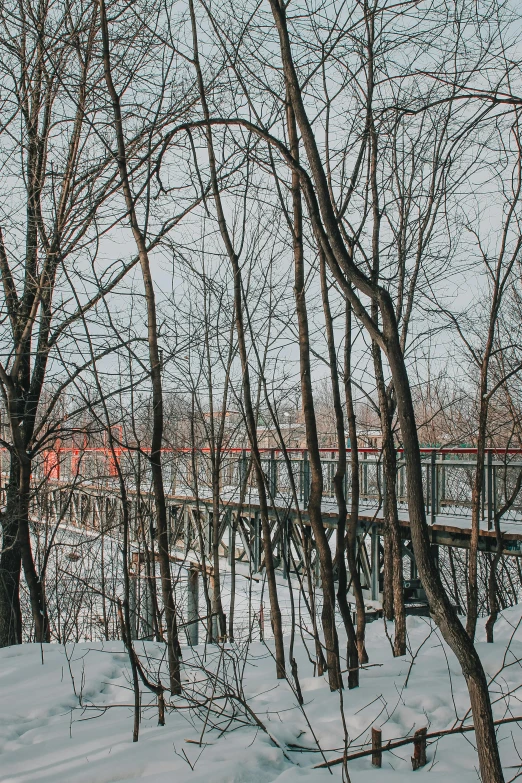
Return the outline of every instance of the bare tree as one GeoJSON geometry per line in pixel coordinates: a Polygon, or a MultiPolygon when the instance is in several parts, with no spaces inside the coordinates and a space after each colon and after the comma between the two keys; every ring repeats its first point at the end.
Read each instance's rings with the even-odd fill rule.
{"type": "Polygon", "coordinates": [[[4,349],[0,371],[2,394],[10,424],[10,440],[4,441],[11,458],[6,511],[2,518],[3,544],[0,559],[0,645],[21,641],[21,620],[18,589],[21,562],[29,590],[36,640],[43,641],[50,637],[42,575],[38,574],[31,546],[29,518],[32,460],[53,434],[54,416],[65,390],[91,361],[80,362],[72,371],[63,360],[63,350],[74,352],[73,330],[76,323],[114,289],[135,261],[109,273],[101,286],[89,266],[89,243],[103,232],[103,221],[96,226],[97,211],[112,191],[113,181],[107,170],[108,157],[85,116],[94,109],[91,82],[96,67],[93,56],[97,17],[95,8],[53,9],[42,3],[25,2],[4,4],[1,15],[3,59],[2,76],[8,97],[4,127],[6,176],[17,182],[10,208],[4,201],[0,239],[0,270],[4,292],[4,349]],[[79,308],[69,307],[71,289],[83,278],[86,284],[79,308]],[[88,259],[84,268],[79,260],[82,254],[88,259]],[[57,125],[63,130],[59,135],[54,132],[57,125]],[[21,210],[26,214],[21,225],[21,210]]]}
{"type": "MultiPolygon", "coordinates": [[[[418,569],[430,603],[430,609],[448,643],[458,657],[467,681],[474,716],[480,764],[483,778],[493,781],[503,781],[503,776],[496,741],[486,678],[478,654],[461,625],[447,596],[432,558],[424,505],[419,445],[412,399],[396,317],[388,291],[370,279],[354,263],[350,248],[341,235],[332,203],[326,175],[310,120],[307,113],[292,53],[286,11],[276,0],[272,0],[271,7],[279,39],[285,84],[302,137],[311,176],[299,168],[301,180],[317,243],[323,251],[331,270],[357,315],[371,336],[380,346],[387,356],[394,383],[408,478],[408,504],[411,533],[418,569]],[[377,325],[356,291],[378,304],[383,327],[377,325]]],[[[289,154],[286,159],[294,169],[298,167],[298,163],[289,154]]]]}
{"type": "MultiPolygon", "coordinates": [[[[156,301],[147,240],[147,221],[144,230],[140,225],[136,208],[136,197],[133,193],[128,166],[128,152],[124,132],[124,121],[122,113],[120,96],[115,85],[111,63],[109,28],[104,0],[99,1],[102,41],[102,50],[105,79],[112,107],[117,150],[116,161],[129,222],[140,262],[147,306],[147,337],[149,349],[150,374],[152,389],[153,420],[150,459],[153,480],[158,532],[158,555],[160,566],[162,595],[166,620],[171,693],[181,693],[178,633],[170,567],[167,511],[162,466],[161,451],[163,443],[163,416],[162,365],[159,346],[156,301]]],[[[165,224],[159,234],[167,233],[165,224]]]]}

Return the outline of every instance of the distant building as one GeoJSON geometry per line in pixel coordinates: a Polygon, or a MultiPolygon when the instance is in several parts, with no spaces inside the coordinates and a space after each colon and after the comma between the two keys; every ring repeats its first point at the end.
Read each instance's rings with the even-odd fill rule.
{"type": "MultiPolygon", "coordinates": [[[[299,422],[287,423],[285,422],[278,425],[285,447],[291,449],[306,449],[306,433],[304,423],[299,422]]],[[[262,426],[257,428],[257,434],[258,444],[260,448],[272,448],[276,449],[281,447],[280,438],[279,434],[274,426],[262,426]]]]}
{"type": "Polygon", "coordinates": [[[359,431],[358,434],[359,448],[372,448],[381,450],[383,446],[383,437],[381,429],[370,429],[359,431]]]}
{"type": "MultiPolygon", "coordinates": [[[[223,443],[223,448],[231,448],[244,447],[247,441],[244,424],[241,412],[236,410],[226,410],[224,414],[223,443]]],[[[210,411],[203,414],[205,422],[200,428],[202,441],[206,446],[210,445],[207,441],[208,426],[211,416],[210,411]]],[[[221,423],[223,413],[220,407],[213,412],[214,426],[216,433],[221,423]]]]}

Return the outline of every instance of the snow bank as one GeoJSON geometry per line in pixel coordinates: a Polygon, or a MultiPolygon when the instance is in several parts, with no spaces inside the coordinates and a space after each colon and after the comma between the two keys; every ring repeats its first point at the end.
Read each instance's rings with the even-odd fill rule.
{"type": "MultiPolygon", "coordinates": [[[[341,755],[344,741],[339,694],[331,693],[324,678],[315,677],[304,646],[297,632],[295,651],[305,703],[303,713],[288,682],[276,681],[271,647],[258,642],[241,648],[228,645],[226,654],[212,646],[184,650],[184,677],[188,692],[204,679],[196,664],[200,663],[210,672],[231,670],[233,660],[244,663],[244,697],[264,727],[234,724],[223,734],[205,724],[203,710],[196,711],[185,700],[174,700],[179,709],[168,711],[164,728],[157,725],[156,697],[144,690],[142,696],[143,707],[139,743],[132,743],[133,701],[127,657],[120,643],[85,643],[74,645],[26,645],[0,650],[0,780],[4,783],[120,783],[134,781],[161,783],[295,783],[303,781],[343,780],[340,765],[331,771],[313,769],[322,759],[318,744],[329,759],[341,755]]],[[[369,625],[367,643],[371,666],[361,673],[361,688],[341,694],[352,753],[368,743],[372,726],[381,726],[384,740],[402,737],[425,725],[432,731],[453,726],[470,709],[466,688],[457,663],[429,620],[410,616],[408,620],[409,655],[393,660],[383,621],[369,625]]],[[[428,766],[414,773],[411,768],[411,745],[384,754],[382,770],[373,769],[369,757],[352,761],[349,766],[352,781],[399,781],[426,776],[435,783],[478,781],[474,734],[446,737],[428,747],[428,766]]],[[[497,623],[495,645],[487,645],[479,635],[479,650],[490,678],[496,718],[522,714],[522,607],[506,610],[497,623]]],[[[498,728],[501,752],[507,780],[515,775],[521,762],[516,746],[522,746],[522,733],[515,722],[498,728]]],[[[138,643],[139,655],[152,666],[164,654],[160,644],[138,643]]]]}

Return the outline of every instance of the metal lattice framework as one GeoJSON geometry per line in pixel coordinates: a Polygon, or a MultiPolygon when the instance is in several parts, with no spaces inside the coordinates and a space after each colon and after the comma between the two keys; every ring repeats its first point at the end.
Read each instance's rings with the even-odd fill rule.
{"type": "MultiPolygon", "coordinates": [[[[155,534],[154,507],[147,453],[128,448],[63,448],[46,451],[34,465],[32,510],[33,520],[119,534],[122,523],[122,507],[116,477],[118,467],[123,471],[128,488],[132,541],[140,542],[155,534]]],[[[310,471],[307,450],[270,450],[262,451],[261,456],[270,505],[271,542],[277,565],[284,574],[319,568],[307,510],[310,485],[310,471]]],[[[166,483],[172,552],[211,552],[212,543],[212,462],[210,449],[165,449],[162,456],[166,483]]],[[[422,450],[426,512],[433,546],[470,547],[472,477],[477,463],[475,449],[422,450]]],[[[219,550],[224,557],[248,563],[254,573],[263,567],[259,503],[251,469],[251,452],[246,449],[228,449],[221,453],[219,550]]],[[[479,549],[488,552],[496,551],[497,541],[493,526],[494,516],[510,497],[513,503],[502,519],[503,554],[515,556],[522,554],[522,492],[515,492],[522,465],[522,452],[490,450],[486,455],[479,549]]],[[[373,448],[359,450],[361,496],[358,532],[358,565],[367,598],[379,601],[383,577],[382,516],[383,476],[381,453],[373,448]]],[[[322,451],[323,477],[323,521],[330,539],[336,529],[337,515],[333,484],[339,454],[331,449],[322,451]]],[[[407,483],[402,455],[399,450],[397,483],[404,554],[410,564],[410,581],[417,577],[410,537],[407,503],[407,483]]],[[[346,494],[349,505],[351,478],[349,471],[346,477],[346,494]]]]}

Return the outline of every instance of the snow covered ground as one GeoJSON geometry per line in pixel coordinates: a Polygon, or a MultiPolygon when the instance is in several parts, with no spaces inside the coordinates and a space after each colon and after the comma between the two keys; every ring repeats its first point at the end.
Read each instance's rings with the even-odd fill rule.
{"type": "MultiPolygon", "coordinates": [[[[270,642],[260,643],[184,648],[185,698],[174,698],[175,709],[167,709],[166,726],[158,726],[154,696],[143,688],[140,736],[137,744],[132,742],[133,711],[128,658],[119,642],[60,645],[26,645],[0,650],[0,780],[4,783],[108,783],[140,781],[159,783],[291,783],[342,779],[342,768],[313,769],[322,759],[319,745],[328,759],[342,755],[344,739],[339,693],[331,693],[324,678],[315,676],[298,632],[295,650],[305,705],[302,711],[288,682],[276,680],[270,642]],[[242,696],[264,729],[236,703],[237,715],[244,716],[220,733],[212,724],[226,728],[234,700],[221,698],[225,691],[242,696]],[[214,694],[216,711],[209,717],[205,709],[196,705],[204,691],[214,694]],[[236,672],[244,667],[243,693],[236,672]],[[219,673],[219,682],[212,678],[212,672],[219,673]]],[[[466,715],[469,705],[466,688],[458,664],[426,618],[408,618],[409,655],[393,660],[382,620],[368,625],[367,644],[371,666],[361,673],[361,688],[342,692],[351,753],[368,744],[372,725],[382,728],[383,740],[402,737],[426,725],[432,731],[452,726],[466,715]]],[[[384,754],[382,770],[372,768],[369,756],[349,763],[351,781],[403,781],[414,775],[438,783],[478,781],[474,733],[443,738],[428,747],[428,766],[414,773],[411,766],[412,745],[384,754]]],[[[496,718],[522,714],[522,606],[505,611],[496,625],[496,644],[486,645],[481,630],[478,648],[490,679],[496,718]]],[[[516,775],[522,762],[522,731],[515,722],[499,727],[500,747],[507,781],[516,775]]],[[[156,673],[164,651],[158,643],[139,642],[136,649],[151,672],[156,673]]]]}

